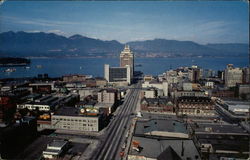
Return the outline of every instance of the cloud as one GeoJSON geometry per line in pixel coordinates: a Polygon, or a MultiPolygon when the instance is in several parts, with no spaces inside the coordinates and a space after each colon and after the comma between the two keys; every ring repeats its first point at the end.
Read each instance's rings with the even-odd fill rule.
{"type": "Polygon", "coordinates": [[[37,30],[29,30],[24,32],[31,33],[38,33],[43,31],[37,30]]]}
{"type": "Polygon", "coordinates": [[[3,21],[7,21],[12,23],[25,24],[33,25],[44,26],[53,26],[70,25],[77,25],[81,24],[79,22],[63,21],[59,21],[39,19],[31,19],[33,18],[28,19],[16,17],[8,16],[0,16],[0,17],[3,21]]]}
{"type": "Polygon", "coordinates": [[[47,33],[54,33],[60,35],[66,35],[66,33],[58,29],[54,29],[56,30],[48,30],[47,33]]]}
{"type": "Polygon", "coordinates": [[[37,33],[41,32],[48,33],[53,33],[59,35],[65,36],[68,34],[58,29],[53,29],[55,30],[49,30],[45,31],[39,30],[28,30],[24,32],[31,33],[37,33]]]}
{"type": "Polygon", "coordinates": [[[195,27],[197,32],[200,33],[202,33],[208,35],[213,35],[225,33],[227,30],[227,26],[231,25],[233,24],[228,22],[222,21],[209,21],[198,25],[195,27]]]}

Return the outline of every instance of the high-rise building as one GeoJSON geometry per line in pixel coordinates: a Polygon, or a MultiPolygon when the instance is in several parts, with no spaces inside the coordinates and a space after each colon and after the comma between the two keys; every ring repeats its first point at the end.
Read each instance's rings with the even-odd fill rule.
{"type": "Polygon", "coordinates": [[[120,57],[120,67],[126,67],[126,65],[129,65],[131,69],[131,77],[133,77],[134,71],[134,55],[132,51],[130,49],[128,45],[125,45],[125,47],[123,51],[121,52],[120,57]]]}
{"type": "Polygon", "coordinates": [[[242,83],[243,74],[242,69],[238,68],[234,68],[233,64],[228,64],[226,69],[225,70],[225,86],[228,87],[235,87],[237,83],[242,83]]]}
{"type": "Polygon", "coordinates": [[[243,70],[243,83],[250,83],[250,66],[248,67],[243,68],[242,72],[243,70]]]}
{"type": "Polygon", "coordinates": [[[111,67],[107,64],[105,64],[104,67],[104,76],[106,80],[110,83],[124,84],[130,84],[131,82],[131,67],[128,65],[127,65],[124,67],[111,67]]]}
{"type": "Polygon", "coordinates": [[[188,76],[190,81],[196,83],[202,78],[202,69],[198,68],[198,66],[191,66],[193,67],[189,68],[188,72],[188,76]]]}

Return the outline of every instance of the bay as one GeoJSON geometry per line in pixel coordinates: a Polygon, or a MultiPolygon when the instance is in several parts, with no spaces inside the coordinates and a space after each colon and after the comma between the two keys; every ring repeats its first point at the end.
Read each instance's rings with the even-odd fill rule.
{"type": "MultiPolygon", "coordinates": [[[[26,69],[25,67],[0,67],[0,78],[13,78],[34,77],[40,74],[47,74],[51,77],[60,77],[67,74],[83,74],[96,76],[100,77],[104,77],[104,64],[110,64],[110,66],[119,66],[119,58],[32,58],[31,61],[30,68],[26,69]],[[2,72],[8,68],[16,68],[16,72],[2,72]]],[[[161,74],[171,68],[174,69],[178,67],[185,66],[197,65],[205,69],[220,70],[224,70],[227,64],[234,64],[235,67],[244,67],[248,66],[248,58],[240,57],[215,58],[207,57],[197,58],[185,57],[181,57],[179,58],[135,58],[135,64],[140,64],[141,66],[135,67],[135,70],[141,71],[145,74],[149,74],[156,75],[161,74]]]]}

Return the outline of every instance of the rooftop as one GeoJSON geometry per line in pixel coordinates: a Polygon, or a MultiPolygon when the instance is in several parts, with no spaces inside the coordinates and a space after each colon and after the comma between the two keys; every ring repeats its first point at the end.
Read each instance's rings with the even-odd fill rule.
{"type": "Polygon", "coordinates": [[[133,140],[131,141],[135,141],[139,142],[139,146],[143,149],[139,152],[131,148],[130,147],[129,155],[142,156],[149,158],[153,158],[155,159],[170,146],[176,153],[177,155],[183,159],[187,159],[188,157],[192,159],[197,159],[199,160],[200,158],[199,154],[192,140],[164,140],[147,138],[139,137],[133,137],[133,140]],[[182,148],[182,142],[183,144],[183,156],[181,156],[182,148]]]}
{"type": "MultiPolygon", "coordinates": [[[[175,120],[151,119],[150,120],[144,121],[137,121],[136,126],[135,132],[134,134],[138,136],[140,135],[144,135],[148,133],[156,131],[165,132],[182,133],[187,134],[187,131],[185,127],[185,124],[179,121],[175,120]]],[[[166,135],[167,138],[170,135],[166,135]]],[[[171,135],[170,137],[172,137],[171,135]]]]}
{"type": "Polygon", "coordinates": [[[173,104],[169,98],[144,98],[140,101],[142,102],[146,102],[148,104],[159,104],[168,105],[166,104],[170,105],[174,105],[173,104]]]}
{"type": "Polygon", "coordinates": [[[200,132],[213,133],[228,133],[226,134],[234,133],[245,134],[248,132],[240,126],[233,124],[226,124],[204,123],[199,123],[195,125],[192,125],[192,126],[195,130],[196,133],[200,132]]]}
{"type": "Polygon", "coordinates": [[[60,147],[61,148],[68,143],[68,141],[62,140],[54,140],[47,146],[50,147],[60,147]]]}
{"type": "Polygon", "coordinates": [[[93,116],[89,115],[81,114],[79,109],[74,107],[67,107],[65,106],[60,108],[53,114],[55,115],[68,116],[72,116],[87,117],[94,117],[92,116],[96,117],[96,115],[91,115],[93,116]]]}

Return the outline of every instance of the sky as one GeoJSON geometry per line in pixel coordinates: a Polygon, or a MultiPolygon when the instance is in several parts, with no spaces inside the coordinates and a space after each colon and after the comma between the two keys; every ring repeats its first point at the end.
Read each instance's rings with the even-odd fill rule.
{"type": "Polygon", "coordinates": [[[117,40],[123,44],[129,41],[148,40],[158,38],[177,40],[193,41],[201,44],[214,43],[249,43],[249,12],[248,3],[241,1],[194,1],[190,2],[180,1],[158,1],[154,2],[150,1],[128,1],[124,2],[118,1],[49,1],[7,1],[0,5],[0,32],[13,31],[40,32],[54,33],[68,37],[77,34],[93,38],[104,40],[117,40]]]}

